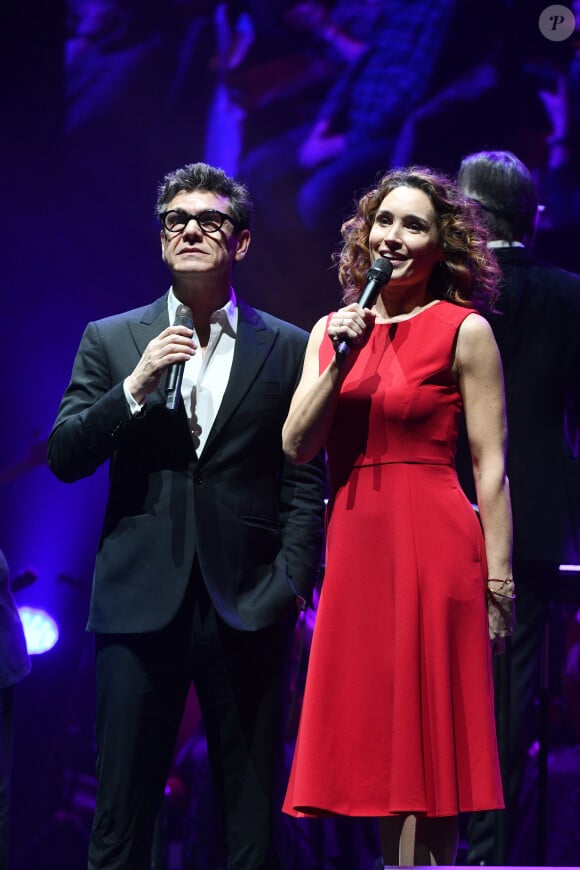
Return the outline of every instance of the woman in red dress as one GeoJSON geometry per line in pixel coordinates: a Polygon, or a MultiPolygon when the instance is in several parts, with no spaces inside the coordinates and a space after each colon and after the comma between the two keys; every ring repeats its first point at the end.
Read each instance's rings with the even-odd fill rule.
{"type": "Polygon", "coordinates": [[[327,452],[330,483],[325,577],[317,616],[299,732],[284,810],[296,816],[337,814],[379,818],[383,859],[390,865],[451,864],[456,860],[458,813],[504,807],[494,724],[490,642],[499,651],[513,628],[514,589],[511,566],[511,512],[505,467],[506,425],[501,361],[490,327],[480,312],[493,307],[499,274],[476,209],[450,180],[422,167],[389,172],[359,200],[355,215],[344,223],[339,268],[344,306],[314,325],[302,375],[283,432],[284,451],[296,463],[306,462],[324,445],[327,452]],[[477,485],[479,519],[459,486],[453,462],[460,415],[464,413],[477,485]],[[364,309],[358,302],[368,277],[382,267],[393,274],[364,309]]]}

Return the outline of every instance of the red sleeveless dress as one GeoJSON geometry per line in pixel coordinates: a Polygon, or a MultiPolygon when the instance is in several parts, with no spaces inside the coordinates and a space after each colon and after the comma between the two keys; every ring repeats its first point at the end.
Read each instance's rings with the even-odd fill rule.
{"type": "MultiPolygon", "coordinates": [[[[441,300],[403,322],[374,325],[343,385],[327,446],[331,491],[328,509],[326,570],[316,619],[300,725],[284,811],[294,815],[325,815],[382,816],[409,812],[438,816],[503,807],[494,720],[490,648],[485,601],[486,561],[483,538],[477,515],[459,486],[454,467],[454,453],[462,402],[451,368],[458,328],[471,311],[441,300]]],[[[334,351],[327,336],[320,349],[320,367],[325,369],[334,351]]]]}

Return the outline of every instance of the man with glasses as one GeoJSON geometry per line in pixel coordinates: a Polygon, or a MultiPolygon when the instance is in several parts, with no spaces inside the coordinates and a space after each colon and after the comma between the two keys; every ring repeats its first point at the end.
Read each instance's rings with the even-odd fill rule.
{"type": "Polygon", "coordinates": [[[228,868],[277,868],[272,842],[272,821],[280,806],[276,780],[280,765],[286,678],[297,607],[309,601],[318,565],[322,534],[324,474],[322,458],[304,466],[290,466],[282,455],[281,430],[302,365],[307,336],[302,330],[245,304],[232,289],[232,269],[249,251],[252,207],[247,190],[219,169],[198,162],[168,174],[160,186],[157,203],[163,259],[173,277],[170,290],[150,305],[87,325],[49,442],[49,465],[60,479],[71,482],[88,475],[106,460],[110,462],[110,490],[96,562],[88,627],[96,633],[98,795],[89,851],[89,869],[142,870],[150,865],[154,820],[161,806],[174,745],[190,683],[194,683],[205,724],[214,784],[223,811],[228,868]],[[179,391],[175,399],[168,384],[179,391]]]}

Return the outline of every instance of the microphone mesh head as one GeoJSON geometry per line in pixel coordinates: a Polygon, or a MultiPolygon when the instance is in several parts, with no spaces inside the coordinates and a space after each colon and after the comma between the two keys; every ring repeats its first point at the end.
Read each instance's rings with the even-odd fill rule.
{"type": "Polygon", "coordinates": [[[193,317],[191,309],[187,306],[183,304],[177,306],[175,320],[173,325],[178,326],[184,326],[190,329],[193,329],[193,317]]]}
{"type": "Polygon", "coordinates": [[[391,261],[383,257],[377,259],[371,266],[368,277],[380,282],[381,284],[385,284],[390,279],[393,269],[393,265],[391,261]]]}

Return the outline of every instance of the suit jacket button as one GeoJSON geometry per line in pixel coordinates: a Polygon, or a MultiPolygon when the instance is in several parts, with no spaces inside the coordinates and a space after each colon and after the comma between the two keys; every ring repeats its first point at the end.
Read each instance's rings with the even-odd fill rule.
{"type": "Polygon", "coordinates": [[[197,474],[195,474],[194,477],[194,482],[197,484],[201,485],[203,482],[203,480],[201,476],[197,474]]]}

